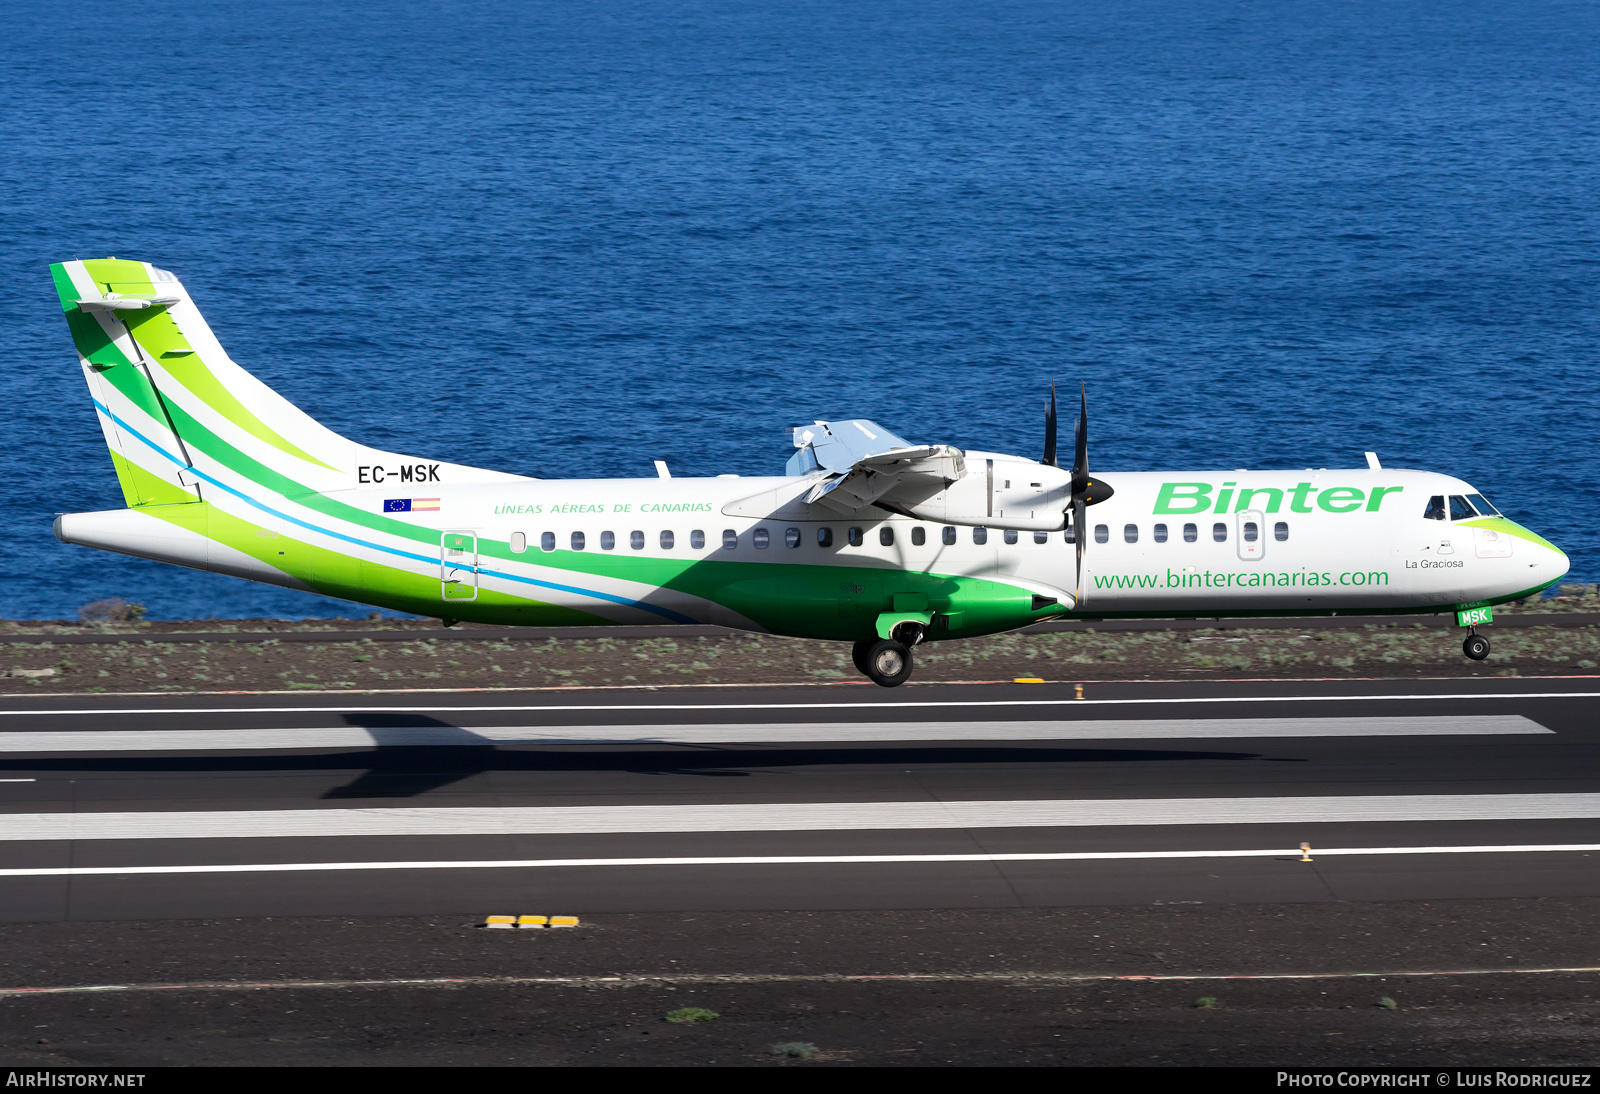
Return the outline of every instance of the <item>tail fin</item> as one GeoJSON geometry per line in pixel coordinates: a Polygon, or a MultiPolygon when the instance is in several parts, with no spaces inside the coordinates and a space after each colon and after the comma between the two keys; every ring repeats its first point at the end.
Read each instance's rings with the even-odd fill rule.
{"type": "Polygon", "coordinates": [[[504,481],[517,476],[370,449],[327,429],[230,359],[174,275],[143,262],[107,258],[54,264],[52,274],[129,508],[206,500],[207,480],[253,496],[272,494],[293,498],[359,488],[387,481],[411,482],[414,473],[432,482],[504,481]]]}
{"type": "Polygon", "coordinates": [[[109,258],[55,264],[50,268],[129,506],[198,501],[196,462],[232,464],[235,473],[254,463],[308,492],[338,490],[351,483],[355,445],[324,427],[230,360],[175,277],[146,263],[109,258]]]}

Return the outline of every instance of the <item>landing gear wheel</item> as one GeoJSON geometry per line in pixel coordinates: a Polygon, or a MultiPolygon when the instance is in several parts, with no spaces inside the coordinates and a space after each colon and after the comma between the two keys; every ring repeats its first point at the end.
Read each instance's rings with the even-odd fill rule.
{"type": "Polygon", "coordinates": [[[909,648],[899,642],[891,640],[879,640],[871,644],[866,654],[864,672],[876,684],[883,687],[897,687],[911,677],[913,667],[912,655],[909,648]]]}
{"type": "Polygon", "coordinates": [[[852,649],[852,661],[858,671],[865,675],[870,675],[868,669],[868,653],[878,640],[874,639],[855,642],[852,649]]]}
{"type": "Polygon", "coordinates": [[[1463,641],[1463,651],[1466,657],[1476,661],[1483,661],[1490,655],[1490,641],[1484,636],[1473,632],[1463,641]]]}

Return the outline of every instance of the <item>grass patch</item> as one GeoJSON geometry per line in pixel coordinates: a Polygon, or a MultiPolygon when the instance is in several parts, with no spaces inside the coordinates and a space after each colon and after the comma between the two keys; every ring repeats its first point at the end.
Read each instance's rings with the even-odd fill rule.
{"type": "Polygon", "coordinates": [[[696,1007],[688,1007],[674,1010],[665,1015],[665,1021],[676,1024],[688,1024],[707,1023],[717,1019],[721,1016],[716,1012],[708,1009],[696,1007]]]}
{"type": "Polygon", "coordinates": [[[771,1053],[797,1059],[808,1060],[815,1056],[819,1051],[818,1047],[813,1043],[796,1041],[775,1044],[771,1046],[771,1053]]]}

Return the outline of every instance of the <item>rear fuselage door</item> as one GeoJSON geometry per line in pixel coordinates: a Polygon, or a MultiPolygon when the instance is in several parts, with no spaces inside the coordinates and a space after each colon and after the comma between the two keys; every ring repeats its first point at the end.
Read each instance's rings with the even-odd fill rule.
{"type": "Polygon", "coordinates": [[[441,539],[441,597],[447,601],[474,601],[478,595],[478,563],[477,540],[475,533],[471,531],[452,530],[443,532],[441,539]]]}

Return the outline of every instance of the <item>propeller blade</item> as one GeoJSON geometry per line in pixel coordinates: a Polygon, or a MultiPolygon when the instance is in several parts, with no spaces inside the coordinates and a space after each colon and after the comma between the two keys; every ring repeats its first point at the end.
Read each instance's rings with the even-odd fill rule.
{"type": "Polygon", "coordinates": [[[1074,493],[1082,492],[1084,483],[1080,480],[1086,480],[1088,476],[1087,434],[1088,428],[1086,394],[1086,387],[1080,381],[1080,416],[1075,435],[1075,458],[1072,470],[1074,493]]]}
{"type": "Polygon", "coordinates": [[[1072,507],[1076,564],[1076,575],[1073,610],[1075,611],[1081,606],[1083,598],[1083,561],[1087,531],[1086,515],[1087,505],[1082,496],[1074,498],[1072,507]]]}
{"type": "Polygon", "coordinates": [[[1082,500],[1091,505],[1107,500],[1115,493],[1110,486],[1102,481],[1092,479],[1088,467],[1088,432],[1086,390],[1080,382],[1080,416],[1075,435],[1075,458],[1072,470],[1071,488],[1074,501],[1082,500]]]}
{"type": "Polygon", "coordinates": [[[1057,405],[1055,385],[1052,380],[1050,388],[1050,399],[1047,410],[1045,431],[1044,452],[1041,463],[1050,466],[1057,466],[1057,405]]]}

